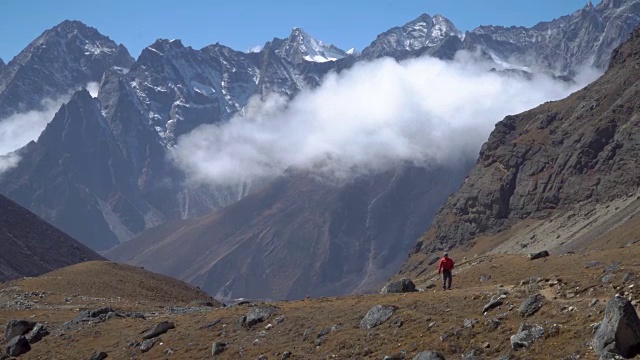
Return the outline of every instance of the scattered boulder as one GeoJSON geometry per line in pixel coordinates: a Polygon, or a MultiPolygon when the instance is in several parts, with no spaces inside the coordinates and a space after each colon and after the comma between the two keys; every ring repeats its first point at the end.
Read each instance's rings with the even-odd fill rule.
{"type": "Polygon", "coordinates": [[[529,254],[529,259],[531,260],[535,260],[547,257],[549,256],[549,252],[545,250],[543,251],[529,254]]]}
{"type": "Polygon", "coordinates": [[[45,337],[49,335],[49,331],[47,329],[44,325],[38,323],[35,326],[26,336],[26,338],[29,342],[30,344],[34,344],[38,342],[44,338],[45,337]]]}
{"type": "Polygon", "coordinates": [[[140,350],[144,353],[150,350],[154,347],[154,345],[160,341],[160,338],[156,337],[152,338],[150,338],[143,341],[140,346],[140,350]]]}
{"type": "Polygon", "coordinates": [[[6,353],[7,355],[16,357],[26,353],[31,350],[31,346],[25,336],[19,335],[21,336],[15,336],[6,346],[6,353]]]}
{"type": "Polygon", "coordinates": [[[104,352],[98,352],[96,351],[90,358],[89,360],[103,360],[107,358],[108,356],[108,354],[104,352]]]}
{"type": "Polygon", "coordinates": [[[495,298],[492,298],[483,308],[482,312],[483,314],[499,306],[503,305],[503,299],[499,297],[495,298]]]}
{"type": "Polygon", "coordinates": [[[11,320],[6,324],[5,335],[5,340],[9,341],[13,339],[14,337],[24,335],[28,333],[36,326],[35,322],[24,320],[11,320]]]}
{"type": "Polygon", "coordinates": [[[175,329],[175,326],[173,322],[171,322],[163,321],[158,324],[149,330],[143,335],[143,339],[146,340],[154,338],[167,332],[171,329],[175,329]]]}
{"type": "Polygon", "coordinates": [[[610,300],[607,304],[603,321],[599,325],[592,343],[594,349],[599,356],[608,353],[620,355],[626,358],[632,358],[640,353],[640,320],[633,305],[625,298],[617,296],[610,300]]]}
{"type": "Polygon", "coordinates": [[[376,305],[368,311],[368,312],[362,320],[359,326],[363,329],[370,329],[380,325],[386,321],[399,309],[395,306],[385,305],[376,305]]]}
{"type": "Polygon", "coordinates": [[[490,275],[482,274],[484,275],[480,275],[480,282],[489,282],[487,281],[491,280],[491,275],[490,275]]]}
{"type": "Polygon", "coordinates": [[[303,341],[307,341],[309,338],[311,334],[312,329],[306,329],[303,334],[303,341]]]}
{"type": "Polygon", "coordinates": [[[441,353],[433,351],[427,351],[420,353],[413,358],[413,360],[445,360],[444,356],[441,353]]]}
{"type": "Polygon", "coordinates": [[[519,309],[519,313],[521,317],[527,317],[531,316],[541,309],[544,304],[546,300],[544,296],[540,294],[536,294],[528,297],[523,301],[519,309]]]}
{"type": "Polygon", "coordinates": [[[403,278],[398,281],[391,282],[384,286],[380,294],[403,293],[413,292],[417,291],[415,285],[412,280],[407,278],[403,278]]]}
{"type": "Polygon", "coordinates": [[[246,316],[245,326],[250,327],[262,322],[266,321],[269,317],[275,313],[277,309],[274,307],[255,307],[250,310],[246,316]]]}
{"type": "Polygon", "coordinates": [[[103,307],[105,308],[101,308],[94,310],[89,310],[85,312],[86,316],[92,318],[97,318],[101,316],[102,315],[107,315],[110,313],[115,313],[115,312],[112,308],[108,307],[103,307]]]}
{"type": "Polygon", "coordinates": [[[463,322],[463,327],[466,328],[473,328],[478,321],[475,319],[465,319],[463,322]]]}
{"type": "Polygon", "coordinates": [[[227,344],[223,342],[214,342],[212,345],[212,354],[213,356],[218,355],[225,351],[227,346],[227,344]]]}
{"type": "Polygon", "coordinates": [[[604,284],[611,283],[614,279],[615,278],[615,274],[611,273],[607,273],[601,278],[601,282],[604,284]]]}
{"type": "Polygon", "coordinates": [[[544,328],[539,325],[529,325],[523,323],[520,327],[517,334],[510,337],[512,349],[516,351],[520,349],[527,348],[537,340],[544,336],[544,328]]]}
{"type": "Polygon", "coordinates": [[[320,346],[324,344],[328,339],[326,335],[325,336],[321,336],[316,339],[315,344],[316,346],[320,346]]]}
{"type": "Polygon", "coordinates": [[[282,354],[281,359],[282,360],[284,360],[289,359],[292,355],[292,353],[290,351],[286,351],[282,354]]]}

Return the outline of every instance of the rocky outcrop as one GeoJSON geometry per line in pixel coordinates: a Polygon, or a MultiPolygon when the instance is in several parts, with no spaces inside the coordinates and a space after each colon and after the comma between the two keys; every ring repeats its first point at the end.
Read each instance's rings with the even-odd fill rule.
{"type": "Polygon", "coordinates": [[[381,292],[382,294],[401,293],[413,292],[417,291],[415,285],[411,279],[405,278],[399,279],[401,280],[391,282],[384,286],[381,292]]]}
{"type": "Polygon", "coordinates": [[[154,338],[158,336],[166,333],[170,330],[175,328],[174,322],[170,322],[164,321],[159,323],[152,328],[144,334],[143,335],[143,339],[146,340],[154,338]]]}
{"type": "Polygon", "coordinates": [[[622,356],[625,358],[633,358],[640,353],[640,320],[634,307],[627,299],[616,296],[607,303],[604,318],[600,324],[592,342],[592,346],[598,355],[604,355],[608,353],[622,356]]]}
{"type": "Polygon", "coordinates": [[[5,340],[10,340],[17,336],[25,335],[31,331],[36,325],[36,323],[31,321],[23,320],[12,320],[7,323],[5,330],[5,340]]]}
{"type": "Polygon", "coordinates": [[[530,346],[536,341],[540,339],[544,336],[544,329],[542,326],[538,325],[521,324],[521,325],[518,331],[515,335],[511,336],[511,344],[513,350],[518,350],[527,348],[530,346]]]}
{"type": "Polygon", "coordinates": [[[519,313],[521,317],[527,317],[531,316],[541,309],[546,301],[545,297],[540,294],[535,294],[526,298],[522,303],[519,309],[519,313]]]}
{"type": "Polygon", "coordinates": [[[7,355],[16,357],[26,353],[30,351],[31,347],[28,340],[23,336],[16,336],[9,341],[5,346],[7,355]]]}
{"type": "Polygon", "coordinates": [[[245,326],[251,327],[257,324],[265,321],[277,311],[277,309],[273,307],[254,307],[247,313],[245,322],[245,326]]]}
{"type": "MultiPolygon", "coordinates": [[[[462,187],[446,201],[417,248],[426,254],[463,245],[483,235],[491,235],[510,228],[523,219],[542,219],[557,209],[569,210],[577,206],[584,207],[587,201],[592,204],[626,197],[639,187],[640,169],[633,165],[640,154],[635,129],[638,124],[638,85],[640,74],[633,69],[640,63],[640,32],[636,31],[629,41],[615,51],[608,72],[590,85],[561,101],[547,103],[521,114],[507,117],[498,123],[481,150],[475,168],[471,171],[462,187]]],[[[417,265],[410,259],[406,267],[411,268],[417,265]]]]}
{"type": "Polygon", "coordinates": [[[380,325],[386,321],[397,311],[397,307],[393,306],[385,305],[377,305],[369,310],[365,316],[360,323],[360,328],[365,329],[370,329],[380,325]]]}

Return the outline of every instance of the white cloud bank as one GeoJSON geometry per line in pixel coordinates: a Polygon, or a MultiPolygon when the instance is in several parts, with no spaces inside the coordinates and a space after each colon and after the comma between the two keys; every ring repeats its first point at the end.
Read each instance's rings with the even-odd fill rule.
{"type": "MultiPolygon", "coordinates": [[[[20,160],[19,153],[13,152],[21,148],[31,141],[36,140],[63,104],[71,99],[72,93],[68,93],[54,99],[44,99],[41,103],[43,110],[34,110],[23,113],[17,113],[0,120],[0,174],[16,166],[20,160]]],[[[97,96],[99,84],[94,82],[90,82],[85,87],[93,97],[97,96]]]]}
{"type": "Polygon", "coordinates": [[[570,84],[541,75],[529,80],[488,71],[486,64],[473,62],[469,56],[460,53],[456,61],[448,62],[432,58],[419,58],[398,63],[388,58],[360,64],[340,74],[329,74],[319,88],[303,92],[290,102],[278,96],[271,96],[264,100],[252,99],[246,108],[243,116],[237,116],[223,124],[202,126],[179,138],[174,151],[175,157],[194,182],[216,185],[226,185],[278,176],[289,167],[304,169],[334,180],[347,180],[355,176],[385,170],[403,161],[424,165],[459,161],[463,158],[476,158],[481,145],[487,139],[495,124],[507,115],[523,112],[546,101],[560,99],[579,89],[597,77],[595,71],[581,77],[578,84],[570,84]]]}

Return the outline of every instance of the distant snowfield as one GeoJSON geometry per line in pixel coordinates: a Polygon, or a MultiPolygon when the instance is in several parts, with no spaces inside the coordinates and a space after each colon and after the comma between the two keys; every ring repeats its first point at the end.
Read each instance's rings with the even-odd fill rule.
{"type": "Polygon", "coordinates": [[[277,177],[290,167],[302,169],[339,181],[347,181],[356,176],[382,171],[406,161],[421,165],[450,163],[477,157],[481,145],[488,137],[495,124],[507,115],[523,112],[547,101],[560,99],[581,88],[599,76],[595,71],[588,71],[576,78],[579,83],[569,84],[544,75],[535,75],[532,80],[489,71],[496,63],[477,62],[470,53],[460,52],[454,61],[444,61],[433,58],[418,58],[399,63],[389,58],[360,63],[338,75],[334,73],[327,75],[319,88],[302,92],[291,101],[275,95],[263,99],[253,98],[240,115],[221,125],[204,125],[179,138],[174,151],[175,157],[194,182],[220,185],[239,183],[243,181],[277,177]]]}

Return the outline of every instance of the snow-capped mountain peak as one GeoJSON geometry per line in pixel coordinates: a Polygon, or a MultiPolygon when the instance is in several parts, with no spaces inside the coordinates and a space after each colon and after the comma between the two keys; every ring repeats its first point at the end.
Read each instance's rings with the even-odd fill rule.
{"type": "Polygon", "coordinates": [[[311,36],[302,29],[294,26],[290,35],[275,52],[279,55],[295,63],[299,63],[303,61],[320,62],[334,61],[342,58],[348,55],[346,52],[330,44],[326,44],[322,41],[316,39],[311,36]]]}
{"type": "Polygon", "coordinates": [[[439,15],[431,16],[427,14],[423,14],[414,20],[402,26],[395,27],[379,35],[373,43],[362,51],[362,56],[366,59],[371,59],[396,53],[416,51],[425,48],[433,47],[441,44],[447,38],[451,36],[455,36],[462,39],[464,34],[449,20],[443,16],[439,15]]]}

